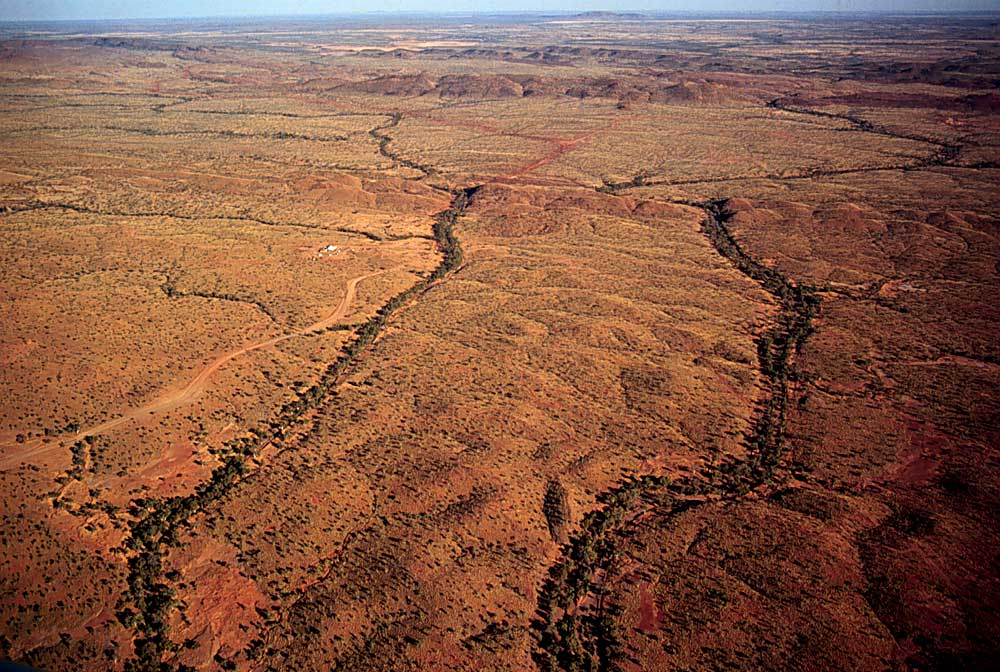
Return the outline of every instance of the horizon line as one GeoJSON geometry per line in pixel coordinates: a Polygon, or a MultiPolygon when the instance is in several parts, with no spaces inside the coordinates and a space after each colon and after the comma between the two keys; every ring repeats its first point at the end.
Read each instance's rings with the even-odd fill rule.
{"type": "Polygon", "coordinates": [[[840,9],[776,10],[745,9],[665,10],[482,10],[444,11],[422,10],[377,10],[334,12],[219,14],[199,14],[164,16],[144,16],[76,18],[69,17],[6,19],[0,17],[0,25],[39,23],[108,23],[132,21],[172,21],[254,19],[292,19],[362,17],[473,17],[477,16],[558,17],[580,17],[605,15],[609,18],[636,16],[644,18],[675,17],[714,17],[775,16],[796,17],[816,15],[833,16],[866,16],[935,17],[962,16],[1000,16],[1000,8],[991,9],[940,10],[858,9],[844,10],[840,9]]]}

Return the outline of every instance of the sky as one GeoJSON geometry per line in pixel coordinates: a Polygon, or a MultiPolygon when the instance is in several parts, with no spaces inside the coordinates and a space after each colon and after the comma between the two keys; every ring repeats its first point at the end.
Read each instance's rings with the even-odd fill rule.
{"type": "Polygon", "coordinates": [[[629,11],[940,11],[952,12],[959,11],[1000,10],[1000,0],[559,0],[544,2],[532,0],[236,0],[186,0],[0,0],[0,20],[165,18],[170,17],[282,15],[297,14],[339,14],[365,12],[498,12],[600,10],[629,11]]]}

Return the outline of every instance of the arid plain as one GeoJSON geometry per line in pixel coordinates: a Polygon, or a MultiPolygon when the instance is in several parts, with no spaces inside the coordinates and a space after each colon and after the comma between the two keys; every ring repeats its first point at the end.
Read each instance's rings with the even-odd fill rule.
{"type": "Polygon", "coordinates": [[[457,670],[990,669],[1000,654],[1000,218],[1000,48],[995,17],[771,17],[764,21],[595,15],[0,26],[0,656],[45,670],[457,670]]]}

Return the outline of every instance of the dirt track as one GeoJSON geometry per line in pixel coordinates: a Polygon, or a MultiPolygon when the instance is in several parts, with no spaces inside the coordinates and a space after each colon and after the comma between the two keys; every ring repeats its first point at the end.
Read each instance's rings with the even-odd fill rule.
{"type": "MultiPolygon", "coordinates": [[[[228,362],[245,354],[272,346],[291,338],[323,330],[335,324],[347,316],[356,296],[357,285],[364,280],[380,275],[389,269],[384,269],[355,277],[347,282],[344,296],[341,301],[333,310],[318,321],[299,330],[246,345],[222,354],[203,367],[193,379],[180,389],[168,389],[146,404],[129,410],[117,417],[100,424],[82,430],[76,434],[66,438],[74,442],[87,437],[99,435],[131,421],[157,413],[171,410],[190,402],[203,392],[212,376],[228,362]]],[[[41,456],[63,447],[54,437],[49,437],[49,441],[43,442],[40,438],[21,444],[9,442],[4,445],[4,454],[0,459],[0,469],[11,468],[32,458],[41,456]]]]}

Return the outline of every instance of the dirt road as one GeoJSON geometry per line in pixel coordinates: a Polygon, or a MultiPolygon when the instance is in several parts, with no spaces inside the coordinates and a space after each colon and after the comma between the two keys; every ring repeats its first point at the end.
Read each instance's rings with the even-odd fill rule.
{"type": "Polygon", "coordinates": [[[128,410],[121,415],[105,422],[82,430],[75,434],[49,438],[46,442],[39,438],[20,444],[10,441],[2,443],[3,454],[0,458],[0,469],[7,469],[29,460],[61,448],[61,443],[74,442],[87,437],[99,435],[131,421],[143,418],[155,413],[168,411],[193,401],[206,387],[210,379],[219,369],[232,360],[248,353],[275,345],[288,339],[323,330],[334,325],[347,316],[355,299],[358,283],[384,273],[390,269],[384,269],[353,278],[347,282],[344,296],[336,307],[318,321],[299,330],[243,346],[220,355],[201,369],[193,379],[180,389],[168,389],[146,404],[128,410]]]}

